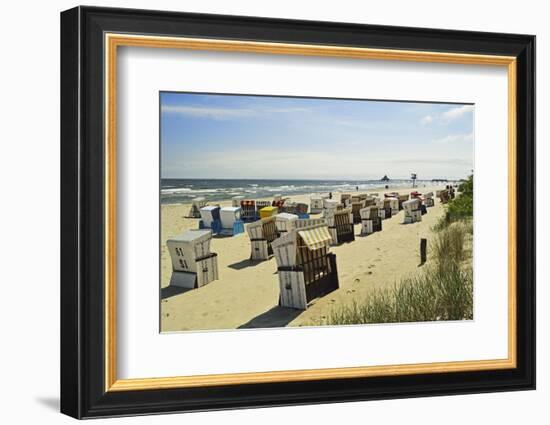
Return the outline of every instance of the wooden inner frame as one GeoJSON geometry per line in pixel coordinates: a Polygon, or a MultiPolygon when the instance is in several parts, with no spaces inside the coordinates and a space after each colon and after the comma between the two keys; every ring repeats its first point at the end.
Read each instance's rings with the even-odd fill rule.
{"type": "Polygon", "coordinates": [[[516,318],[517,252],[516,157],[517,153],[516,102],[517,70],[515,57],[507,56],[351,47],[228,40],[171,37],[106,33],[104,37],[105,57],[105,114],[104,118],[105,128],[105,277],[105,372],[104,377],[105,391],[128,391],[264,383],[404,375],[511,369],[517,367],[516,339],[517,323],[516,318]],[[117,263],[116,219],[117,197],[116,191],[117,137],[117,53],[120,46],[256,53],[349,58],[404,61],[497,66],[506,67],[508,74],[508,356],[504,359],[370,366],[205,375],[117,379],[116,267],[117,263]]]}

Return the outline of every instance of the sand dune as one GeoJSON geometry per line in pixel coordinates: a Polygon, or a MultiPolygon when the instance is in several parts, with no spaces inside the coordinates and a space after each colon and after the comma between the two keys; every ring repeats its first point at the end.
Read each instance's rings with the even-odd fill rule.
{"type": "MultiPolygon", "coordinates": [[[[311,325],[318,322],[329,313],[332,306],[364,298],[375,288],[388,286],[404,277],[417,273],[420,268],[419,247],[421,238],[428,238],[428,246],[432,232],[431,228],[443,214],[443,207],[437,199],[435,206],[428,209],[421,222],[403,225],[403,211],[389,219],[383,221],[383,231],[364,237],[359,236],[361,225],[355,225],[356,241],[331,248],[331,252],[336,254],[340,288],[322,298],[316,300],[304,311],[278,307],[279,286],[275,258],[261,262],[249,262],[250,242],[246,233],[231,237],[213,237],[211,251],[218,253],[219,280],[198,289],[188,290],[169,286],[172,269],[170,258],[166,245],[166,240],[188,229],[198,228],[198,219],[185,218],[190,205],[161,205],[161,331],[174,331],[274,327],[311,325]]],[[[293,201],[309,203],[309,194],[290,197],[293,201]]],[[[442,187],[418,188],[422,192],[434,191],[442,187]]],[[[400,193],[410,193],[410,189],[399,188],[400,193]]],[[[230,201],[220,202],[221,206],[230,205],[230,201]]],[[[335,199],[339,199],[339,194],[334,194],[335,199]]]]}

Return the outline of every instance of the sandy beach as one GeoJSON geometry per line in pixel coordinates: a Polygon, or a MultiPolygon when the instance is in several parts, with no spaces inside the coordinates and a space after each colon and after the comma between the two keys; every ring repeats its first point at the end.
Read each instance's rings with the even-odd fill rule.
{"type": "MultiPolygon", "coordinates": [[[[330,251],[336,255],[340,289],[312,302],[306,311],[278,307],[279,287],[276,261],[274,257],[267,261],[250,262],[250,242],[246,232],[233,237],[213,237],[211,250],[218,254],[219,279],[201,288],[190,290],[169,286],[172,268],[166,240],[187,230],[198,228],[199,219],[185,218],[189,210],[189,204],[161,205],[161,328],[163,332],[180,331],[315,325],[325,318],[334,306],[364,299],[373,289],[391,286],[402,278],[413,275],[421,269],[419,253],[420,238],[428,238],[428,251],[433,227],[444,212],[442,204],[436,199],[435,206],[428,209],[421,222],[403,225],[403,210],[391,218],[383,221],[383,231],[366,236],[360,236],[361,224],[355,224],[355,241],[331,247],[330,251]]],[[[291,201],[309,203],[310,194],[291,196],[291,201]]],[[[421,193],[443,189],[444,185],[417,188],[421,193]]],[[[404,194],[415,189],[400,187],[397,191],[404,194]]],[[[391,188],[377,191],[380,195],[395,190],[391,188]]],[[[225,206],[232,204],[229,200],[215,203],[225,206]]],[[[333,193],[334,199],[340,199],[339,193],[333,193]]]]}

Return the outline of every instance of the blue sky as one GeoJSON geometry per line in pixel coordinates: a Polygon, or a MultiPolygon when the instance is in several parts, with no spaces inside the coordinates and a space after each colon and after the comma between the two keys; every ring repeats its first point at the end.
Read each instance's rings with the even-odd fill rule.
{"type": "Polygon", "coordinates": [[[166,178],[335,179],[379,179],[385,174],[394,179],[409,177],[411,172],[417,173],[419,179],[467,177],[473,168],[473,138],[474,106],[468,105],[303,98],[167,93],[161,94],[161,177],[166,178]]]}

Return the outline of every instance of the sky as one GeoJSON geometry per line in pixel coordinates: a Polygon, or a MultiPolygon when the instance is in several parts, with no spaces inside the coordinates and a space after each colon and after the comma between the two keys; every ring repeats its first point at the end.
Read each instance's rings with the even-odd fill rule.
{"type": "Polygon", "coordinates": [[[360,180],[379,179],[386,174],[390,179],[409,178],[411,173],[416,173],[419,179],[445,178],[452,179],[465,178],[473,170],[473,141],[474,105],[305,98],[204,94],[161,92],[160,97],[161,145],[161,177],[166,178],[286,179],[355,179],[360,180]]]}

